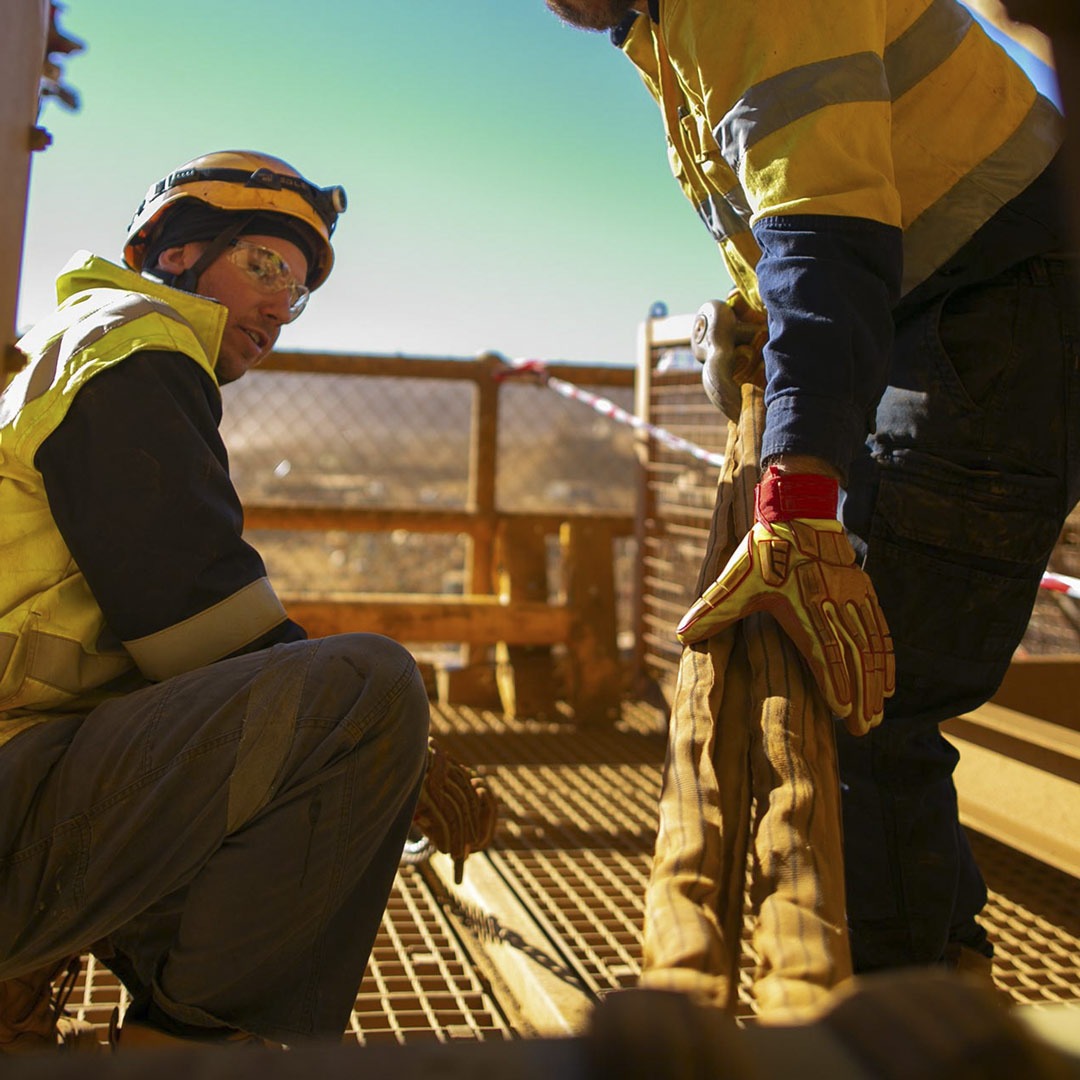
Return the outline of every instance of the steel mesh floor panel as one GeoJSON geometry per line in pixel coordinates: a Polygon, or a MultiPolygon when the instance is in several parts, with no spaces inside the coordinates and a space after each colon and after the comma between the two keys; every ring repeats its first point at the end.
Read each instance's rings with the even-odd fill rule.
{"type": "MultiPolygon", "coordinates": [[[[521,898],[593,997],[635,985],[642,969],[641,930],[657,822],[657,809],[666,740],[655,712],[643,706],[624,709],[623,723],[614,730],[578,728],[571,725],[508,720],[498,714],[461,709],[435,711],[432,725],[446,749],[482,770],[502,803],[503,815],[499,838],[489,858],[521,898]]],[[[754,1013],[749,991],[756,961],[747,936],[743,941],[738,1016],[749,1017],[754,1013]]]]}
{"type": "MultiPolygon", "coordinates": [[[[640,972],[644,900],[654,840],[664,744],[655,713],[643,706],[625,710],[622,728],[608,732],[563,725],[506,720],[501,714],[454,707],[435,711],[432,727],[451,752],[479,767],[503,802],[504,818],[499,839],[489,857],[527,903],[538,921],[595,996],[634,984],[640,972]]],[[[970,833],[971,843],[988,884],[988,902],[981,917],[995,946],[994,979],[1020,1005],[1080,1002],[1080,884],[1077,879],[982,835],[970,833]]],[[[738,1016],[749,1020],[754,1012],[750,989],[757,960],[749,941],[750,913],[748,908],[741,955],[738,1016]]]]}
{"type": "MultiPolygon", "coordinates": [[[[622,724],[615,730],[579,728],[571,724],[507,720],[501,713],[458,707],[434,707],[431,725],[448,751],[483,772],[503,804],[503,825],[489,860],[586,991],[594,997],[635,984],[640,972],[643,906],[652,853],[665,740],[653,709],[637,705],[625,707],[622,724]]],[[[515,1003],[500,1000],[501,989],[483,976],[486,941],[443,909],[449,891],[431,887],[429,867],[401,867],[345,1034],[364,1044],[515,1038],[515,1003]]],[[[968,835],[987,882],[990,897],[982,917],[996,948],[994,974],[997,985],[1021,1005],[1080,1002],[1080,882],[976,832],[968,835]]],[[[87,957],[69,1003],[69,1012],[94,1024],[104,1042],[113,1008],[123,1013],[129,999],[114,975],[92,957],[87,957]]],[[[747,1021],[754,1015],[750,987],[756,959],[744,935],[738,1015],[747,1021]]]]}
{"type": "Polygon", "coordinates": [[[475,973],[468,953],[464,951],[429,889],[415,867],[401,867],[347,1029],[362,1044],[385,1042],[408,1043],[425,1040],[449,1041],[456,1039],[480,1040],[511,1037],[512,1033],[498,1006],[475,973]]]}
{"type": "Polygon", "coordinates": [[[989,899],[981,918],[995,947],[994,976],[996,984],[1020,1004],[1080,1003],[1080,882],[1075,877],[1040,862],[983,835],[969,832],[972,848],[988,885],[989,899]]]}
{"type": "MultiPolygon", "coordinates": [[[[505,1039],[514,1035],[500,1008],[473,969],[470,957],[456,938],[431,891],[415,867],[404,866],[397,875],[367,969],[344,1035],[364,1044],[434,1041],[505,1039]]],[[[70,1014],[94,1024],[101,1042],[107,1043],[110,1018],[116,1008],[121,1019],[131,999],[114,974],[92,956],[85,956],[80,974],[68,1004],[70,1014]]]]}
{"type": "Polygon", "coordinates": [[[107,1045],[110,1022],[115,1009],[121,1019],[130,1001],[129,995],[115,975],[92,955],[82,957],[82,966],[67,1006],[67,1011],[72,1015],[93,1025],[100,1041],[107,1045]]]}

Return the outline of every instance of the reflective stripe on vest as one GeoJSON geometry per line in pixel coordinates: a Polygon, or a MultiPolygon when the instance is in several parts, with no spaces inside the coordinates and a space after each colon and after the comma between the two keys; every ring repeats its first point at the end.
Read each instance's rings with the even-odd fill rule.
{"type": "Polygon", "coordinates": [[[168,305],[158,300],[139,294],[124,294],[115,302],[94,312],[94,317],[85,327],[77,323],[49,345],[29,368],[22,394],[15,393],[14,383],[0,399],[0,427],[7,425],[21,408],[37,399],[50,389],[58,371],[75,354],[96,344],[112,331],[123,325],[149,315],[157,315],[172,321],[195,333],[191,324],[168,305]]]}
{"type": "Polygon", "coordinates": [[[106,683],[130,669],[131,663],[126,655],[108,654],[93,654],[86,652],[79,641],[38,630],[29,630],[27,634],[28,654],[26,677],[68,694],[77,695],[106,683]]]}

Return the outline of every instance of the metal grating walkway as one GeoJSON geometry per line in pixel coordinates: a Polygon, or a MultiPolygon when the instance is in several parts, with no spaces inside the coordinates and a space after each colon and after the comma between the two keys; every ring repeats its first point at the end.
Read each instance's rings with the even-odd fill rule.
{"type": "MultiPolygon", "coordinates": [[[[433,707],[433,729],[450,752],[484,772],[504,805],[504,824],[495,850],[469,860],[462,885],[454,886],[448,862],[440,857],[400,871],[347,1033],[362,1044],[503,1040],[521,1036],[570,1034],[582,1029],[592,1003],[606,993],[635,984],[641,965],[640,933],[665,744],[657,716],[646,706],[627,706],[617,731],[592,730],[568,724],[507,720],[501,713],[458,707],[433,707]]],[[[974,832],[970,838],[991,892],[984,920],[997,949],[995,982],[1020,1005],[1080,1004],[1080,884],[1076,879],[974,832]]],[[[111,1009],[127,1005],[112,973],[90,959],[71,1000],[71,1009],[106,1032],[111,1009]]],[[[738,1015],[749,1020],[754,1012],[747,990],[755,960],[746,946],[738,1015]]]]}
{"type": "Polygon", "coordinates": [[[1009,993],[1016,1003],[1028,1006],[1066,1002],[1080,1004],[1080,883],[1077,879],[980,834],[969,832],[972,847],[988,885],[989,900],[982,919],[995,946],[994,979],[999,988],[1009,993]]]}
{"type": "Polygon", "coordinates": [[[415,868],[404,866],[399,874],[350,1021],[350,1032],[364,1045],[381,1042],[448,1041],[457,1039],[480,1040],[510,1037],[511,1030],[500,1009],[473,968],[470,957],[450,927],[445,914],[415,868]]]}

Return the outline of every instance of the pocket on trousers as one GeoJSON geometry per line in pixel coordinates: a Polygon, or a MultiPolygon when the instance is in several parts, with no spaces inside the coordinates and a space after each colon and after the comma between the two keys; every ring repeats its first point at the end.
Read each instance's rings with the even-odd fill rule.
{"type": "Polygon", "coordinates": [[[70,917],[83,906],[85,877],[89,855],[90,827],[88,817],[80,816],[62,824],[53,833],[52,846],[38,899],[37,911],[46,919],[70,917]]]}
{"type": "Polygon", "coordinates": [[[921,674],[932,680],[945,677],[949,683],[966,686],[966,694],[981,692],[992,693],[996,685],[983,685],[998,678],[1026,628],[1037,586],[1029,577],[1011,578],[946,561],[906,545],[875,539],[867,565],[900,658],[920,655],[921,674]]]}
{"type": "Polygon", "coordinates": [[[925,663],[972,688],[995,675],[1020,640],[1027,624],[1042,570],[1061,528],[1057,512],[1059,483],[1051,478],[1007,476],[968,470],[921,455],[905,454],[900,465],[882,471],[866,567],[871,576],[897,645],[924,655],[925,663]]]}
{"type": "Polygon", "coordinates": [[[3,933],[0,937],[0,954],[9,955],[20,951],[27,942],[58,936],[84,905],[85,883],[91,835],[89,820],[81,815],[58,826],[47,841],[40,841],[0,862],[0,871],[5,883],[3,902],[3,933]]]}
{"type": "Polygon", "coordinates": [[[1024,568],[1043,567],[1061,531],[1061,484],[1054,476],[1010,475],[998,471],[970,469],[919,452],[903,451],[881,473],[874,513],[874,535],[933,548],[940,558],[968,565],[972,556],[987,562],[986,568],[1016,574],[1024,568]]]}
{"type": "Polygon", "coordinates": [[[940,303],[937,322],[937,362],[941,383],[963,408],[980,410],[987,408],[993,400],[999,387],[1010,381],[1012,371],[1020,357],[1016,346],[1019,293],[1018,282],[1006,275],[991,282],[962,287],[946,295],[940,303]]]}

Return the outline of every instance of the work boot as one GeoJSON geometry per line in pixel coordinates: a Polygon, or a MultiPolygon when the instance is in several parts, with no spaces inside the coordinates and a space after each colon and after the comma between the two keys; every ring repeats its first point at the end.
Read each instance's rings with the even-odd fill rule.
{"type": "MultiPolygon", "coordinates": [[[[153,1022],[145,1016],[135,1017],[129,1012],[121,1026],[119,1022],[119,1011],[115,1009],[109,1025],[109,1044],[114,1053],[147,1049],[189,1049],[194,1045],[208,1045],[225,1047],[244,1046],[262,1048],[280,1049],[280,1045],[241,1030],[224,1028],[216,1029],[203,1029],[176,1024],[175,1031],[153,1022]]],[[[165,1018],[162,1023],[170,1023],[165,1018]]]]}
{"type": "Polygon", "coordinates": [[[999,1001],[1004,1004],[1012,1004],[1012,995],[998,987],[994,980],[992,956],[987,955],[982,949],[966,945],[956,941],[951,941],[947,944],[941,964],[945,969],[956,973],[965,979],[993,992],[999,1001]]]}
{"type": "Polygon", "coordinates": [[[100,1052],[101,1048],[92,1025],[68,1015],[65,1008],[79,973],[81,960],[79,956],[72,956],[44,968],[0,983],[0,1055],[14,1055],[50,1051],[100,1052]]]}

